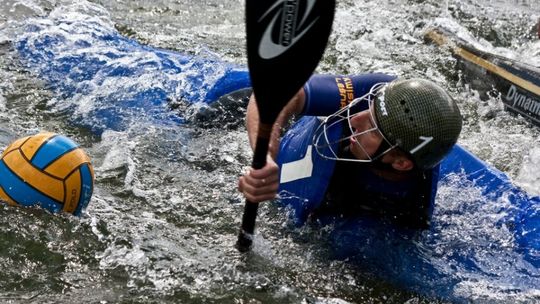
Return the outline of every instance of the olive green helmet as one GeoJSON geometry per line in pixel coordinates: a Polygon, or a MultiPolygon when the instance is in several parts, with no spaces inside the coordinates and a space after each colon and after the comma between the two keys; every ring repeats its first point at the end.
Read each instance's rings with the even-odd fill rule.
{"type": "Polygon", "coordinates": [[[417,167],[422,170],[430,169],[439,164],[448,153],[456,142],[461,131],[462,119],[459,109],[454,101],[441,87],[430,81],[422,79],[410,79],[408,80],[397,80],[389,83],[375,101],[375,115],[379,129],[388,140],[409,154],[417,167]]]}

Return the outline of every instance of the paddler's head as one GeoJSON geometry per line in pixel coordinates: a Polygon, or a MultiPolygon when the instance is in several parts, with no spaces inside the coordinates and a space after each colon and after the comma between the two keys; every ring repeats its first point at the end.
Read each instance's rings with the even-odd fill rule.
{"type": "Polygon", "coordinates": [[[342,146],[347,146],[354,158],[343,157],[329,148],[333,143],[327,139],[322,150],[320,143],[322,138],[332,138],[328,133],[323,136],[316,135],[314,139],[316,149],[323,157],[341,160],[382,163],[400,171],[406,171],[416,168],[423,170],[432,168],[441,162],[457,141],[462,125],[462,119],[459,109],[454,101],[445,90],[430,81],[418,79],[398,80],[389,83],[375,86],[370,93],[354,101],[350,105],[331,116],[323,123],[323,130],[328,130],[336,120],[347,120],[350,133],[339,139],[342,146]],[[356,113],[349,110],[361,102],[366,102],[370,105],[367,110],[356,113]]]}

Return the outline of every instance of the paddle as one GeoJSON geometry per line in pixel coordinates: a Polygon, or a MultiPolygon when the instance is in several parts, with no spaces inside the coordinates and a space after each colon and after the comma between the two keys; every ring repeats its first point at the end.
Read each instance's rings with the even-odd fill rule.
{"type": "MultiPolygon", "coordinates": [[[[246,22],[248,65],[253,89],[257,102],[260,120],[252,165],[253,169],[259,169],[265,166],[268,147],[272,126],[282,109],[304,84],[309,78],[318,64],[324,52],[331,30],[335,6],[335,0],[246,0],[246,22]]],[[[258,204],[246,200],[241,228],[236,245],[239,251],[244,252],[251,248],[257,213],[258,204]]]]}

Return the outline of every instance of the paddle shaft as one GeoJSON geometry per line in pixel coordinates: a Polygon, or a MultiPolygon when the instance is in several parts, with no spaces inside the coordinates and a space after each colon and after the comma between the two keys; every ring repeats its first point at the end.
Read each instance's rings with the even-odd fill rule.
{"type": "MultiPolygon", "coordinates": [[[[255,203],[248,200],[245,201],[244,212],[242,218],[242,222],[236,246],[240,252],[245,252],[251,248],[253,235],[255,230],[255,225],[259,203],[255,203]]],[[[252,169],[262,169],[266,164],[266,160],[271,132],[272,125],[260,123],[259,125],[258,132],[252,164],[252,169]]]]}

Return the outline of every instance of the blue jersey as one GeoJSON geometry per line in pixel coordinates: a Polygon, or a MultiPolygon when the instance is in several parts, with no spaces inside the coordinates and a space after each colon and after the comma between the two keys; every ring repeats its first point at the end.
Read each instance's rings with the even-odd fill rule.
{"type": "MultiPolygon", "coordinates": [[[[330,115],[353,100],[368,93],[375,84],[392,81],[395,77],[383,74],[364,74],[366,75],[348,76],[318,75],[312,77],[304,87],[306,98],[303,112],[304,116],[286,133],[281,142],[277,161],[280,168],[280,186],[279,193],[282,202],[294,209],[297,223],[301,224],[311,215],[334,213],[340,216],[354,216],[364,214],[374,215],[392,219],[409,226],[426,226],[431,213],[436,189],[438,168],[424,172],[414,172],[409,179],[397,182],[388,180],[376,174],[372,164],[344,162],[325,159],[313,151],[312,144],[313,133],[321,121],[316,116],[330,115]]],[[[329,136],[336,140],[343,135],[339,128],[335,128],[329,136]]],[[[361,111],[367,107],[366,102],[356,110],[361,111]]]]}

